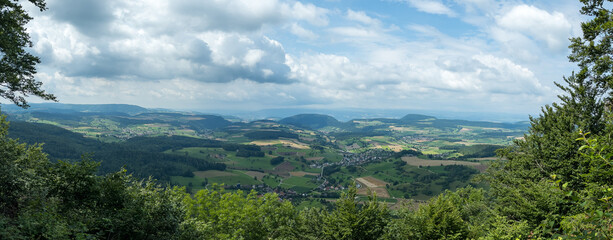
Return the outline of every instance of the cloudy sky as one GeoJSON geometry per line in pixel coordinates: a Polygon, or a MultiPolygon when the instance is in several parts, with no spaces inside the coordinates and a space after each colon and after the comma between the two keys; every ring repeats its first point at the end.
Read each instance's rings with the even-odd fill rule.
{"type": "Polygon", "coordinates": [[[569,37],[580,35],[579,3],[575,0],[513,0],[503,1],[481,0],[331,0],[310,1],[269,0],[47,0],[49,10],[42,12],[29,8],[34,18],[28,26],[34,45],[31,51],[42,59],[37,76],[47,91],[54,93],[62,103],[126,103],[149,107],[214,111],[218,109],[251,110],[271,108],[318,108],[333,109],[356,108],[389,109],[434,109],[443,111],[537,113],[542,105],[556,101],[556,95],[560,93],[553,84],[576,68],[567,61],[569,37]]]}

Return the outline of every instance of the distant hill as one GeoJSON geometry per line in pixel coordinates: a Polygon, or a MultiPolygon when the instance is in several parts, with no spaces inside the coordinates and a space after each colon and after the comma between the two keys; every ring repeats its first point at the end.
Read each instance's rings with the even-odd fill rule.
{"type": "Polygon", "coordinates": [[[341,122],[331,116],[319,114],[300,114],[279,120],[280,124],[292,125],[308,129],[315,130],[327,127],[338,127],[342,131],[357,132],[367,132],[377,130],[375,129],[385,130],[391,125],[417,126],[422,127],[426,126],[443,129],[444,128],[456,128],[459,126],[469,126],[489,128],[523,129],[529,127],[529,122],[507,123],[503,123],[483,121],[475,121],[451,119],[439,119],[432,116],[417,114],[409,114],[399,119],[388,118],[355,119],[345,123],[341,122]],[[385,124],[383,125],[365,126],[357,127],[362,122],[380,122],[385,124]]]}
{"type": "Polygon", "coordinates": [[[142,113],[151,112],[151,111],[145,108],[139,106],[126,104],[73,104],[51,103],[31,103],[29,109],[24,109],[11,104],[7,105],[2,105],[1,112],[22,112],[26,111],[35,112],[42,112],[65,113],[83,112],[104,113],[123,113],[131,115],[134,115],[142,113]]]}
{"type": "Polygon", "coordinates": [[[424,115],[418,114],[408,114],[406,115],[400,119],[400,122],[413,122],[430,119],[436,119],[435,117],[431,116],[424,115]]]}
{"type": "Polygon", "coordinates": [[[124,121],[150,121],[154,120],[159,122],[160,121],[169,123],[182,124],[190,126],[198,130],[207,129],[217,129],[221,128],[226,127],[233,123],[222,117],[213,115],[194,115],[179,113],[144,113],[128,118],[124,118],[124,121]]]}
{"type": "Polygon", "coordinates": [[[136,106],[132,105],[113,104],[105,105],[82,105],[60,104],[37,104],[26,110],[11,105],[1,109],[3,113],[7,113],[10,120],[25,121],[29,121],[33,118],[50,121],[67,126],[77,126],[86,127],[97,119],[107,119],[118,123],[120,127],[125,127],[137,124],[166,123],[177,127],[182,126],[187,126],[192,129],[197,131],[217,129],[227,127],[233,123],[220,116],[185,113],[157,112],[136,106]]]}
{"type": "Polygon", "coordinates": [[[431,116],[416,114],[409,114],[398,120],[398,122],[403,124],[412,125],[427,124],[433,127],[440,128],[453,128],[459,126],[470,126],[492,128],[502,128],[515,129],[528,128],[530,124],[526,122],[510,123],[503,123],[484,121],[475,121],[452,119],[439,119],[435,117],[431,116]]]}
{"type": "Polygon", "coordinates": [[[314,129],[313,130],[331,126],[337,127],[343,124],[333,117],[327,115],[317,114],[300,114],[294,116],[288,117],[280,120],[279,123],[283,124],[292,125],[299,127],[310,129],[314,129]]]}

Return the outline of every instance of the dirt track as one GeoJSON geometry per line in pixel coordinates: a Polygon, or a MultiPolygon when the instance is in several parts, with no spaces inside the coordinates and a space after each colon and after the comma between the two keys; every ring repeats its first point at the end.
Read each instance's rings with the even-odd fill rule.
{"type": "Polygon", "coordinates": [[[363,195],[369,195],[369,190],[373,192],[375,192],[378,197],[387,198],[391,197],[390,196],[388,192],[385,188],[386,184],[385,182],[370,176],[366,177],[361,177],[356,179],[359,183],[363,185],[365,187],[360,188],[357,193],[363,195]]]}

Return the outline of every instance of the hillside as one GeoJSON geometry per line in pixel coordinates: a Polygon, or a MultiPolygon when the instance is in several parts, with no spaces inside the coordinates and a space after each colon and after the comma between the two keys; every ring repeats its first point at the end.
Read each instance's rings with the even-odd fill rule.
{"type": "Polygon", "coordinates": [[[358,178],[386,183],[357,191],[363,196],[370,190],[377,190],[381,197],[391,200],[401,198],[426,199],[446,189],[454,189],[468,184],[469,177],[485,169],[488,162],[495,156],[494,150],[509,144],[513,139],[523,136],[521,125],[471,121],[438,119],[432,116],[411,114],[399,119],[382,118],[362,119],[341,122],[330,116],[317,114],[300,114],[277,121],[263,120],[248,122],[231,122],[219,116],[177,112],[158,112],[151,110],[133,115],[119,111],[126,106],[95,106],[109,112],[95,112],[90,108],[78,112],[69,105],[70,111],[49,108],[42,112],[36,109],[8,113],[13,122],[9,135],[31,144],[44,141],[44,150],[52,160],[78,161],[83,154],[89,154],[94,161],[101,161],[100,173],[114,172],[124,167],[131,173],[143,177],[151,175],[162,181],[189,187],[190,192],[201,189],[210,184],[217,183],[236,188],[248,187],[264,193],[275,189],[295,198],[300,194],[321,198],[336,198],[341,190],[353,184],[358,178]]]}
{"type": "Polygon", "coordinates": [[[45,124],[14,121],[10,123],[9,136],[29,144],[44,143],[44,151],[53,160],[65,160],[73,162],[81,160],[83,156],[87,156],[93,160],[101,162],[100,174],[104,174],[118,171],[123,167],[138,176],[143,177],[153,176],[158,179],[168,181],[171,176],[182,175],[196,171],[208,170],[212,169],[223,170],[226,166],[221,163],[214,163],[201,159],[164,153],[166,150],[186,147],[214,145],[221,147],[221,143],[215,141],[176,136],[172,137],[163,137],[133,138],[121,143],[106,143],[85,137],[81,134],[72,132],[56,126],[45,124]]]}
{"type": "Polygon", "coordinates": [[[327,115],[315,114],[300,114],[289,117],[280,120],[279,123],[284,124],[292,125],[308,129],[315,130],[327,127],[338,127],[342,125],[338,120],[333,117],[327,115]]]}

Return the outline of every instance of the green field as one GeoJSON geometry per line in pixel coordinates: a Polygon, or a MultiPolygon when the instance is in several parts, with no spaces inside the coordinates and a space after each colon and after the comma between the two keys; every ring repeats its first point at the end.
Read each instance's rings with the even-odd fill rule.
{"type": "MultiPolygon", "coordinates": [[[[192,139],[217,141],[223,144],[249,146],[251,153],[240,152],[237,148],[214,147],[173,145],[170,141],[167,148],[154,142],[140,141],[155,145],[151,151],[173,156],[174,162],[164,162],[163,166],[169,167],[172,171],[159,167],[153,167],[170,183],[188,187],[194,191],[214,183],[235,187],[239,184],[243,187],[255,185],[264,191],[279,187],[282,191],[291,190],[301,193],[310,193],[316,190],[325,195],[334,195],[335,190],[316,189],[326,181],[325,187],[348,187],[355,183],[356,178],[371,176],[388,183],[387,190],[391,197],[425,199],[446,189],[453,189],[467,184],[471,171],[444,166],[436,161],[479,161],[487,164],[493,160],[493,146],[501,147],[510,144],[512,140],[523,135],[524,130],[515,125],[490,123],[474,123],[466,121],[439,120],[433,117],[407,121],[361,119],[338,125],[322,126],[318,129],[309,129],[267,121],[242,122],[238,121],[228,121],[218,118],[211,124],[219,124],[219,128],[203,129],[198,121],[216,117],[174,113],[149,113],[140,115],[119,116],[94,114],[74,116],[47,114],[25,114],[13,116],[19,120],[51,124],[81,134],[86,138],[98,140],[107,143],[122,144],[138,137],[157,137],[186,136],[192,139]],[[397,165],[401,158],[395,154],[401,151],[417,151],[423,155],[413,156],[426,161],[423,166],[397,165]],[[345,151],[366,156],[374,151],[388,152],[379,158],[350,164],[344,162],[345,151]],[[197,162],[223,164],[226,174],[215,174],[197,162]],[[323,163],[335,171],[319,180],[311,175],[302,176],[303,172],[321,175],[323,163]],[[187,163],[181,163],[183,157],[187,163]],[[463,176],[458,178],[454,174],[463,176]]],[[[95,148],[80,147],[85,152],[96,152],[95,148]]],[[[349,156],[350,161],[358,161],[349,156]]]]}

